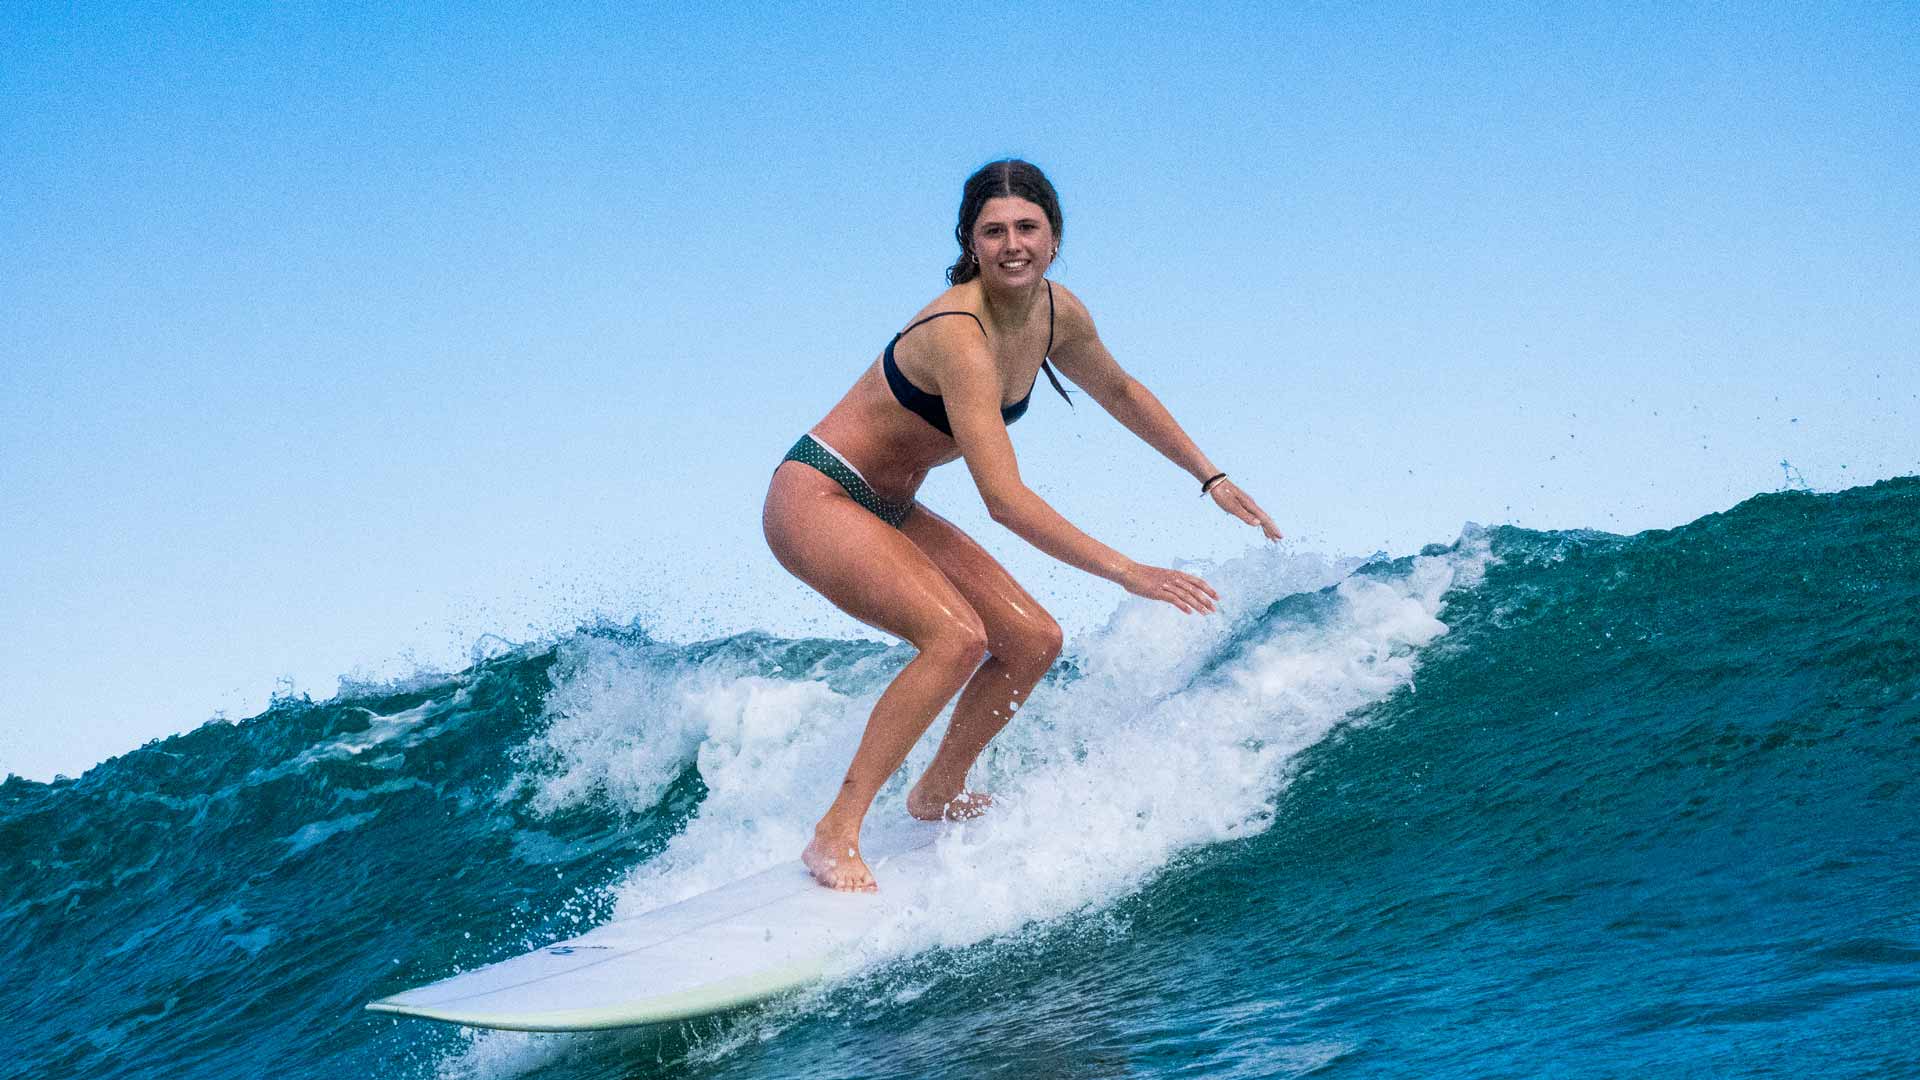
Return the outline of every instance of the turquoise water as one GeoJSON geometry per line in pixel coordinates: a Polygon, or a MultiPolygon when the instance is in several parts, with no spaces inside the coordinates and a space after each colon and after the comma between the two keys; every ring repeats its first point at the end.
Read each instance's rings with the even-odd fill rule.
{"type": "MultiPolygon", "coordinates": [[[[896,919],[828,985],[730,1017],[658,1031],[566,1036],[481,1032],[362,1013],[364,1003],[701,890],[793,853],[848,754],[866,708],[907,654],[878,644],[742,636],[690,646],[653,641],[639,628],[592,628],[406,685],[352,688],[326,703],[284,699],[263,715],[151,744],[65,782],[0,784],[0,1007],[10,1075],[41,1077],[677,1077],[1920,1076],[1920,478],[1839,492],[1767,494],[1680,528],[1635,536],[1481,528],[1415,557],[1358,563],[1266,552],[1211,571],[1230,603],[1205,624],[1131,603],[1079,640],[975,776],[1003,795],[992,821],[969,827],[946,907],[896,919]]],[[[898,779],[875,810],[875,828],[900,811],[898,779]]]]}

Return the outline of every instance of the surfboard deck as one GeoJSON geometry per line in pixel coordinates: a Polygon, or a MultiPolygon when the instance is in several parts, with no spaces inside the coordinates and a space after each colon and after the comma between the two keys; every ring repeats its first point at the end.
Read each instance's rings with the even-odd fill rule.
{"type": "Polygon", "coordinates": [[[797,859],[680,902],[602,926],[538,950],[368,1003],[367,1010],[490,1028],[532,1031],[579,1031],[649,1025],[689,1019],[753,1003],[818,980],[838,952],[853,945],[890,910],[891,896],[905,896],[938,865],[935,842],[945,831],[940,824],[918,824],[862,850],[881,883],[881,893],[840,893],[819,886],[797,859]]]}

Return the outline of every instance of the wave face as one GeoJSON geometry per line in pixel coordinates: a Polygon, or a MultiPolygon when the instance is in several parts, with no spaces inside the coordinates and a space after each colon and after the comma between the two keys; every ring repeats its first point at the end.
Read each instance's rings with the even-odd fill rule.
{"type": "MultiPolygon", "coordinates": [[[[277,702],[263,715],[153,743],[70,780],[0,784],[0,1013],[18,1075],[56,1077],[968,1077],[1011,1072],[1047,1077],[1559,1075],[1876,1076],[1920,1071],[1920,602],[1920,478],[1829,494],[1769,494],[1674,530],[1636,536],[1482,528],[1411,558],[1344,563],[1267,551],[1210,571],[1228,603],[1207,621],[1132,601],[1077,641],[974,775],[1001,800],[956,843],[940,878],[819,989],[728,1017],[661,1031],[565,1036],[478,1032],[361,1013],[364,1002],[699,892],[797,853],[904,647],[747,634],[690,646],[655,641],[639,628],[596,628],[485,660],[458,675],[277,702]]],[[[868,837],[901,819],[906,782],[932,752],[930,737],[877,803],[868,837]]]]}

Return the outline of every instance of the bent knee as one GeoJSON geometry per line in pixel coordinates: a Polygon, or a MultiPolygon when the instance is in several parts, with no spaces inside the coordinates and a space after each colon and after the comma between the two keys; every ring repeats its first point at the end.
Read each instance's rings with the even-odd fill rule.
{"type": "Polygon", "coordinates": [[[985,628],[976,617],[972,620],[954,619],[947,622],[916,645],[922,654],[970,671],[984,660],[988,652],[988,638],[985,628]]]}
{"type": "Polygon", "coordinates": [[[1061,626],[1050,617],[1046,617],[1041,627],[1037,630],[1034,642],[1035,655],[1047,666],[1051,666],[1061,653],[1064,643],[1064,636],[1061,626]]]}
{"type": "Polygon", "coordinates": [[[1025,669],[1036,669],[1038,673],[1044,673],[1060,655],[1064,642],[1063,631],[1056,621],[1043,613],[1038,618],[1024,620],[1017,634],[1008,634],[1006,639],[995,644],[992,649],[993,654],[1005,661],[1025,669]]]}

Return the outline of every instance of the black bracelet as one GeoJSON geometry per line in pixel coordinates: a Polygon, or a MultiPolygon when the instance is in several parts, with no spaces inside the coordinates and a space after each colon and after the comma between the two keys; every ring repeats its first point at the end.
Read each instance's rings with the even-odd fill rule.
{"type": "Polygon", "coordinates": [[[1211,477],[1202,483],[1201,492],[1203,496],[1209,494],[1214,486],[1227,478],[1227,473],[1221,472],[1211,477]]]}

